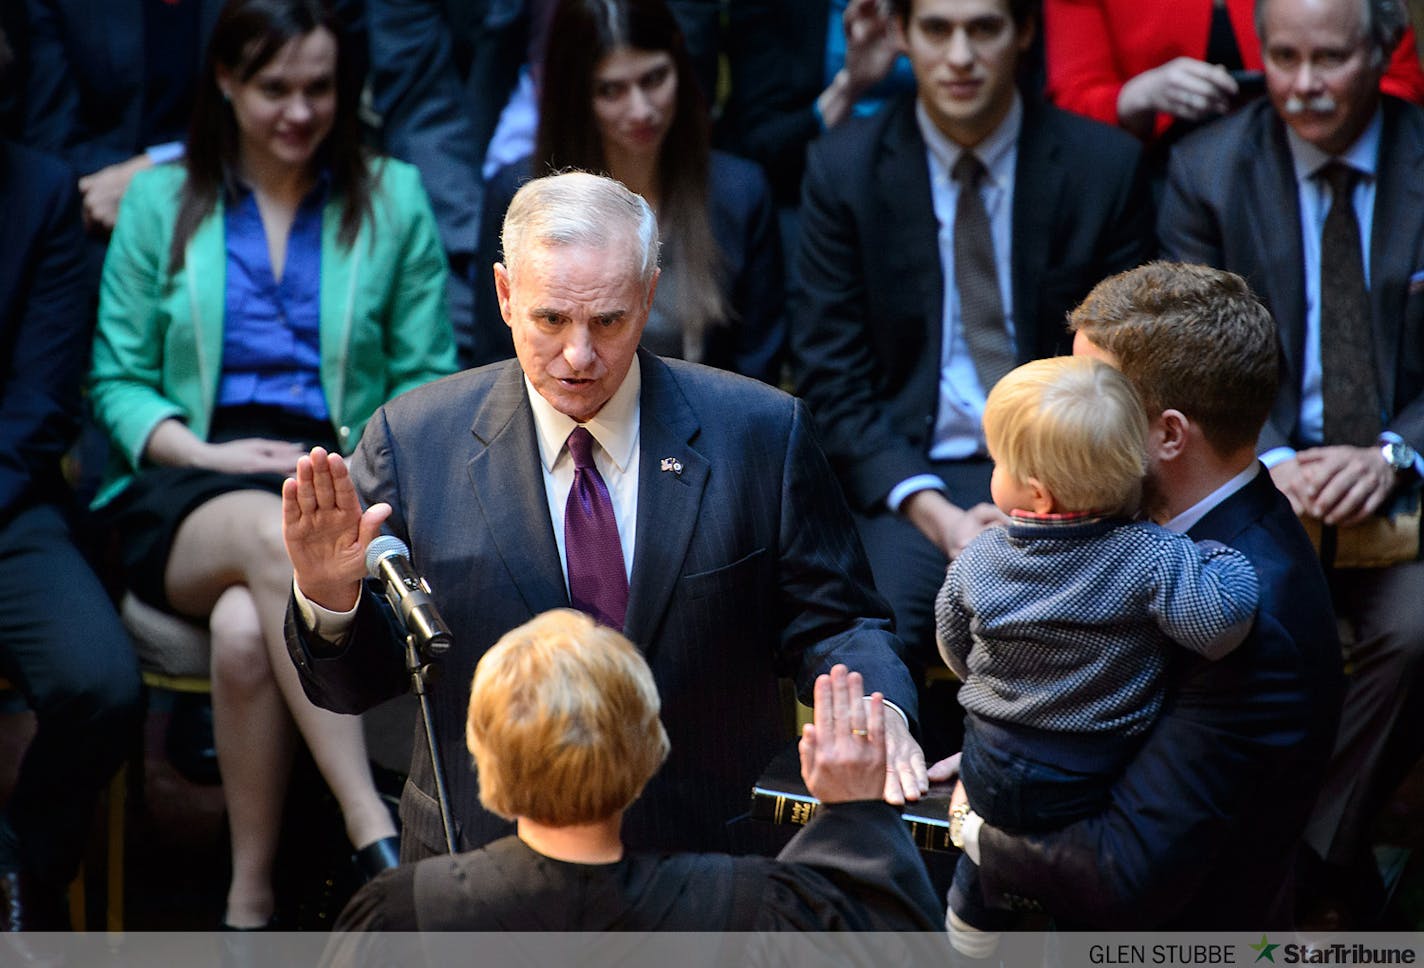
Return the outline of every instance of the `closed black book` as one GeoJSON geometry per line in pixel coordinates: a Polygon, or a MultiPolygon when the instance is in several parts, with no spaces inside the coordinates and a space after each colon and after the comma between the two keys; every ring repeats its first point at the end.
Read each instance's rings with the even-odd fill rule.
{"type": "MultiPolygon", "coordinates": [[[[794,742],[773,759],[752,789],[751,818],[781,824],[805,825],[811,819],[820,803],[807,789],[800,775],[799,753],[794,742]]],[[[959,852],[950,844],[948,822],[953,783],[932,784],[927,794],[918,801],[904,805],[899,809],[915,843],[921,850],[940,852],[959,852]]]]}

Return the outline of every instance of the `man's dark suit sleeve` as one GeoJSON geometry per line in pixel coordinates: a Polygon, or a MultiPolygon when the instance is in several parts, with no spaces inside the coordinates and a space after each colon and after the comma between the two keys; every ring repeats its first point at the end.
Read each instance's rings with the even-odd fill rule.
{"type": "MultiPolygon", "coordinates": [[[[18,270],[19,284],[30,288],[18,302],[23,306],[21,317],[5,323],[3,357],[7,362],[0,391],[0,520],[7,519],[35,482],[48,482],[77,432],[80,395],[92,326],[83,267],[84,243],[78,198],[70,172],[58,164],[39,170],[52,177],[39,179],[35,169],[12,167],[11,176],[19,179],[34,178],[20,187],[37,197],[31,204],[42,207],[33,263],[18,270]]],[[[20,218],[13,209],[5,217],[20,218]]],[[[0,164],[6,163],[0,148],[0,164]]]]}
{"type": "Polygon", "coordinates": [[[783,614],[779,616],[783,655],[799,656],[799,668],[781,670],[796,677],[798,696],[810,705],[815,678],[839,662],[864,675],[867,691],[880,691],[913,721],[917,714],[916,691],[901,657],[904,647],[892,631],[888,607],[875,591],[867,560],[843,498],[813,432],[804,403],[795,400],[781,484],[780,560],[777,577],[781,587],[783,614]]]}
{"type": "Polygon", "coordinates": [[[796,290],[792,302],[792,339],[798,389],[814,413],[828,452],[837,456],[840,479],[852,504],[860,510],[878,509],[894,486],[914,475],[932,471],[923,448],[911,445],[892,425],[886,406],[875,389],[883,380],[866,331],[868,307],[867,286],[858,219],[845,198],[855,176],[851,165],[840,165],[835,143],[822,139],[810,148],[804,185],[801,233],[794,274],[796,290]]]}
{"type": "MultiPolygon", "coordinates": [[[[94,139],[83,128],[79,84],[86,73],[71,64],[66,31],[105,30],[98,24],[68,23],[56,0],[27,0],[26,6],[29,18],[29,72],[26,78],[22,142],[60,154],[82,175],[90,174],[107,166],[128,160],[133,153],[94,139]]],[[[120,24],[106,29],[133,30],[133,25],[120,24]]]]}

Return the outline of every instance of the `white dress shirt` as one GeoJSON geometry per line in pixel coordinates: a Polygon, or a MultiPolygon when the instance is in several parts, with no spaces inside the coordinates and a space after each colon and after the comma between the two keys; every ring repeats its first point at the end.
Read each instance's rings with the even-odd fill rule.
{"type": "MultiPolygon", "coordinates": [[[[971,150],[986,168],[979,187],[989,219],[1007,338],[1012,346],[1015,332],[1011,266],[1012,244],[1012,218],[1018,142],[1022,126],[1023,108],[1018,94],[1001,124],[973,149],[965,149],[944,135],[930,119],[921,104],[916,104],[916,121],[926,145],[926,162],[930,175],[931,197],[938,225],[938,245],[943,283],[943,305],[938,408],[929,455],[933,460],[953,460],[986,455],[981,421],[988,390],[982,385],[965,337],[959,293],[954,283],[954,224],[960,187],[950,174],[965,150],[971,150]]],[[[886,499],[892,512],[913,492],[933,488],[946,490],[944,482],[935,475],[918,475],[896,484],[886,499]]]]}

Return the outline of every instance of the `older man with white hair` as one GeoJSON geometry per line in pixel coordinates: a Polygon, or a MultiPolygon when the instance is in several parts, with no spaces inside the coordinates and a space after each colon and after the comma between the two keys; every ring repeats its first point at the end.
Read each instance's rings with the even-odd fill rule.
{"type": "Polygon", "coordinates": [[[1387,798],[1424,747],[1424,733],[1418,727],[1424,652],[1424,562],[1419,561],[1418,504],[1424,425],[1424,110],[1379,93],[1379,83],[1408,18],[1400,0],[1257,0],[1256,13],[1270,98],[1183,141],[1174,154],[1158,232],[1166,256],[1231,270],[1245,277],[1277,321],[1284,353],[1283,380],[1257,450],[1298,514],[1318,530],[1335,610],[1352,632],[1346,643],[1348,682],[1337,746],[1306,838],[1321,864],[1310,881],[1339,897],[1345,922],[1363,925],[1377,912],[1381,895],[1369,850],[1371,827],[1387,798]]]}
{"type": "MultiPolygon", "coordinates": [[[[286,538],[298,587],[288,643],[313,702],[354,713],[405,690],[407,680],[395,634],[371,591],[362,591],[364,549],[382,527],[409,543],[415,569],[429,580],[455,641],[444,661],[456,683],[503,633],[547,609],[570,605],[628,636],[646,656],[664,702],[672,754],[624,821],[629,846],[705,850],[731,847],[726,824],[745,810],[752,781],[786,740],[776,678],[790,675],[807,701],[816,677],[845,662],[902,712],[889,715],[887,799],[914,798],[927,786],[922,755],[907,731],[916,696],[885,606],[871,588],[869,570],[846,507],[799,401],[754,381],[641,352],[637,347],[658,280],[656,223],[645,201],[610,179],[570,172],[530,182],[514,197],[503,228],[507,263],[493,267],[501,310],[512,331],[517,359],[460,374],[390,403],[373,417],[349,470],[339,457],[314,449],[285,489],[286,538]]],[[[464,689],[437,686],[434,712],[462,850],[508,834],[509,825],[477,805],[476,780],[463,753],[464,689]]],[[[439,852],[441,826],[424,737],[420,735],[402,805],[404,860],[439,852]]]]}

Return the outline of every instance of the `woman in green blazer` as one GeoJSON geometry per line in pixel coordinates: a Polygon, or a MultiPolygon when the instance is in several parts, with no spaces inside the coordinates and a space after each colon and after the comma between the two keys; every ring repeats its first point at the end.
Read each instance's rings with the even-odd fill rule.
{"type": "Polygon", "coordinates": [[[371,781],[359,720],[318,710],[306,699],[286,652],[282,627],[292,576],[281,538],[280,487],[301,453],[316,443],[349,454],[374,410],[393,395],[455,370],[453,339],[445,307],[446,265],[427,199],[413,167],[369,156],[360,146],[355,116],[357,88],[337,23],[322,0],[228,0],[214,28],[183,164],[140,173],[123,200],[104,269],[91,382],[91,404],[114,444],[105,484],[96,503],[119,535],[129,587],[146,604],[207,623],[211,631],[214,732],[230,820],[233,872],[223,923],[240,928],[271,926],[274,911],[272,869],[296,725],[339,803],[359,862],[368,873],[395,862],[395,828],[371,781]]]}

